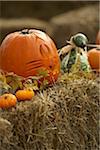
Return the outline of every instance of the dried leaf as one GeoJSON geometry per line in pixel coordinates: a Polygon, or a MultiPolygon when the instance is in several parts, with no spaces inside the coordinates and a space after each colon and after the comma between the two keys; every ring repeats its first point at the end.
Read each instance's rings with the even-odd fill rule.
{"type": "Polygon", "coordinates": [[[29,80],[26,80],[23,84],[24,87],[28,89],[30,88],[31,89],[37,91],[35,90],[39,90],[38,85],[38,81],[34,80],[32,81],[31,79],[27,79],[29,80]]]}
{"type": "Polygon", "coordinates": [[[10,84],[11,90],[12,91],[10,92],[15,93],[17,89],[22,89],[23,85],[22,84],[22,77],[16,75],[12,73],[10,73],[6,75],[6,81],[9,86],[10,84]]]}
{"type": "Polygon", "coordinates": [[[40,86],[40,90],[41,90],[45,89],[48,85],[48,80],[44,79],[40,86]]]}

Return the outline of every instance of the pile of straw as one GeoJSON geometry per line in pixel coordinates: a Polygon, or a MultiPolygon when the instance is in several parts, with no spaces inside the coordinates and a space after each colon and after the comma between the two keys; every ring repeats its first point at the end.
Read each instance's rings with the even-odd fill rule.
{"type": "Polygon", "coordinates": [[[59,79],[53,86],[49,87],[42,91],[37,94],[31,101],[19,102],[15,108],[11,108],[7,110],[0,110],[0,149],[3,150],[97,150],[99,146],[99,88],[99,81],[97,77],[90,77],[92,76],[87,77],[79,75],[71,75],[63,74],[59,79]]]}

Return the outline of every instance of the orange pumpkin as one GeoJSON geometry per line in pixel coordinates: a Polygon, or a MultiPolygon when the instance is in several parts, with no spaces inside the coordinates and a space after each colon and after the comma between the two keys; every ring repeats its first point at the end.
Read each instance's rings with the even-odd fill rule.
{"type": "Polygon", "coordinates": [[[22,90],[18,90],[15,95],[16,95],[16,96],[18,100],[18,101],[31,100],[34,95],[34,91],[30,89],[24,89],[22,90]]]}
{"type": "Polygon", "coordinates": [[[0,97],[0,108],[8,108],[16,105],[17,99],[15,96],[15,95],[8,93],[10,94],[4,94],[1,96],[0,97]]]}
{"type": "Polygon", "coordinates": [[[88,51],[88,60],[92,69],[96,71],[100,71],[100,50],[99,50],[95,48],[94,48],[88,51]]]}
{"type": "Polygon", "coordinates": [[[25,77],[37,75],[39,71],[39,70],[43,69],[48,70],[50,79],[51,81],[49,82],[54,82],[52,81],[57,80],[59,72],[60,72],[60,62],[58,54],[57,49],[53,41],[48,35],[41,31],[33,29],[28,30],[28,29],[12,33],[7,36],[3,41],[0,48],[0,69],[1,69],[8,72],[13,72],[18,75],[25,77]],[[51,79],[52,77],[53,79],[53,80],[51,79]]]}
{"type": "Polygon", "coordinates": [[[100,45],[100,31],[99,31],[96,38],[96,44],[100,45]]]}

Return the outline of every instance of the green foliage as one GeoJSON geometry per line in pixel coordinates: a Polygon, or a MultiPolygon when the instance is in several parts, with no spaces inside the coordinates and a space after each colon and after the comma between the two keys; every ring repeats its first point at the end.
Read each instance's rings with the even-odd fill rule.
{"type": "Polygon", "coordinates": [[[41,68],[43,69],[38,70],[38,77],[39,75],[42,79],[42,77],[47,77],[48,75],[48,70],[44,69],[46,68],[41,68]]]}

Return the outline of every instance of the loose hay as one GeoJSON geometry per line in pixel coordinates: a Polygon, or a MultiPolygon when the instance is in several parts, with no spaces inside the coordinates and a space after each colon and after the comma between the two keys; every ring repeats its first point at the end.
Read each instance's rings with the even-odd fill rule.
{"type": "MultiPolygon", "coordinates": [[[[99,146],[99,88],[99,82],[98,78],[91,78],[91,75],[88,79],[85,76],[81,77],[74,75],[69,75],[65,74],[60,77],[57,83],[53,86],[46,89],[41,92],[30,101],[22,102],[18,103],[16,107],[8,110],[0,110],[0,116],[2,121],[7,124],[9,128],[3,127],[6,134],[0,133],[0,146],[2,150],[87,150],[97,150],[99,146]],[[7,140],[4,139],[7,138],[7,140]]],[[[1,127],[1,122],[0,125],[1,127]]]]}

